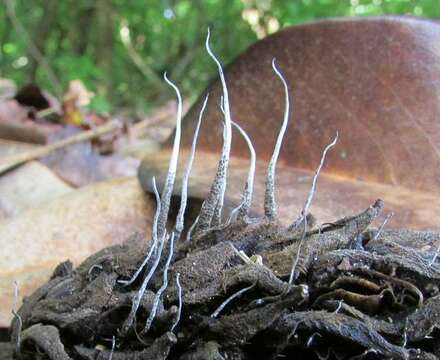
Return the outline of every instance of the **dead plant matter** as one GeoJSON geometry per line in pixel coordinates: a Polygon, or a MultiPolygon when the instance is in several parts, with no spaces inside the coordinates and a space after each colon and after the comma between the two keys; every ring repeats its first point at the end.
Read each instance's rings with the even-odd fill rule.
{"type": "MultiPolygon", "coordinates": [[[[166,229],[179,152],[181,109],[177,115],[177,130],[167,178],[160,197],[156,190],[157,207],[151,242],[134,236],[122,244],[104,249],[90,257],[74,270],[67,266],[58,266],[50,281],[29,297],[15,315],[11,327],[16,359],[272,359],[286,357],[328,359],[437,359],[440,355],[440,334],[437,328],[440,323],[440,268],[437,259],[440,247],[440,234],[432,232],[400,231],[367,229],[384,207],[380,199],[362,212],[315,228],[309,211],[325,155],[336,142],[337,138],[325,148],[304,207],[292,225],[286,227],[278,221],[275,196],[275,167],[289,115],[288,87],[274,60],[272,64],[276,74],[282,81],[286,95],[286,113],[268,169],[264,218],[251,218],[248,213],[252,197],[255,162],[255,154],[251,141],[243,130],[231,120],[226,82],[220,64],[209,47],[209,35],[205,46],[218,67],[223,87],[224,144],[213,185],[185,242],[180,240],[187,198],[186,191],[193,153],[186,169],[178,218],[174,229],[166,229]],[[249,144],[251,164],[241,203],[225,223],[221,222],[233,124],[249,144]]],[[[180,103],[180,95],[176,86],[166,78],[176,92],[180,103]]],[[[198,126],[191,152],[195,151],[198,126]]]]}

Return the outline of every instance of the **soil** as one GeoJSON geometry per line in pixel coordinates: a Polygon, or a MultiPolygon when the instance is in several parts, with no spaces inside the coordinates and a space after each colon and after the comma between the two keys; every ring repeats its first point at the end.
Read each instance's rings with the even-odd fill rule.
{"type": "Polygon", "coordinates": [[[440,241],[440,233],[403,230],[379,230],[367,228],[381,211],[383,204],[378,201],[361,213],[320,227],[312,227],[310,218],[290,228],[266,218],[246,219],[211,228],[196,235],[190,241],[180,240],[174,245],[169,239],[162,242],[160,250],[153,251],[151,258],[136,280],[128,284],[122,282],[131,278],[144,260],[153,243],[134,235],[123,244],[106,248],[91,256],[75,269],[67,261],[56,268],[50,281],[25,300],[11,326],[11,342],[14,346],[16,359],[271,359],[294,357],[312,359],[437,359],[440,355],[440,292],[440,265],[437,258],[440,241]],[[150,272],[152,276],[145,293],[139,293],[142,282],[150,272]],[[139,297],[139,306],[131,322],[129,314],[135,300],[139,297]]]}

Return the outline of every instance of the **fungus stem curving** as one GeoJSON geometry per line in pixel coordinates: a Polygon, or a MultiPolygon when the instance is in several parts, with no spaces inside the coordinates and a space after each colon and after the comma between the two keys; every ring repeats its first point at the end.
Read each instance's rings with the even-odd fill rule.
{"type": "Polygon", "coordinates": [[[324,164],[327,153],[337,142],[338,138],[338,132],[336,132],[336,136],[332,142],[326,146],[321,156],[320,162],[318,167],[315,173],[312,181],[312,185],[305,203],[300,215],[294,223],[290,227],[290,229],[294,229],[303,221],[307,222],[306,217],[309,211],[310,206],[314,195],[316,191],[316,187],[318,178],[321,170],[324,164]]]}
{"type": "Polygon", "coordinates": [[[142,263],[134,274],[130,280],[118,280],[118,283],[125,285],[123,286],[128,286],[132,284],[137,278],[140,274],[150,259],[153,253],[156,249],[158,240],[157,235],[157,226],[158,216],[160,212],[161,205],[160,200],[160,196],[158,192],[156,184],[155,177],[152,177],[152,184],[156,199],[156,212],[154,218],[152,230],[152,243],[149,251],[147,255],[142,263]]]}
{"type": "Polygon", "coordinates": [[[178,297],[179,303],[177,316],[175,321],[172,326],[170,331],[173,332],[174,330],[177,326],[180,320],[181,316],[182,308],[183,304],[182,297],[182,288],[180,282],[180,273],[177,273],[176,276],[176,283],[178,291],[178,297]]]}
{"type": "Polygon", "coordinates": [[[224,111],[225,133],[221,155],[218,165],[217,171],[209,193],[201,208],[199,216],[199,221],[195,231],[198,233],[208,229],[212,224],[215,213],[217,212],[216,218],[221,218],[221,213],[224,201],[224,197],[227,181],[227,176],[232,137],[232,130],[228,91],[222,67],[219,61],[212,51],[209,44],[210,33],[209,28],[206,40],[206,49],[208,53],[217,65],[223,91],[223,98],[222,111],[224,111]]]}
{"type": "Polygon", "coordinates": [[[158,217],[158,221],[157,234],[158,238],[162,238],[166,230],[166,225],[168,217],[170,202],[174,185],[176,174],[178,159],[180,147],[181,131],[182,107],[182,100],[180,92],[177,86],[171,81],[170,81],[167,76],[164,72],[164,80],[173,88],[176,93],[178,104],[176,119],[176,124],[174,141],[167,175],[163,188],[161,196],[161,208],[158,217]]]}
{"type": "Polygon", "coordinates": [[[173,255],[174,245],[174,241],[175,233],[173,232],[170,237],[169,244],[169,253],[163,272],[163,283],[157,292],[154,298],[153,302],[153,306],[147,320],[144,328],[141,335],[145,335],[150,329],[154,319],[156,315],[157,310],[160,299],[163,293],[166,289],[168,285],[168,274],[169,268],[173,255]]]}
{"type": "Polygon", "coordinates": [[[285,95],[285,106],[284,117],[282,125],[279,132],[272,156],[268,166],[266,182],[265,196],[264,203],[264,212],[265,216],[271,220],[275,220],[277,215],[277,207],[275,197],[275,177],[276,165],[279,155],[284,135],[286,131],[287,126],[289,119],[289,112],[290,106],[288,86],[283,76],[276,66],[276,62],[275,57],[272,61],[272,67],[277,76],[279,77],[284,87],[285,95]]]}
{"type": "Polygon", "coordinates": [[[128,316],[123,325],[121,330],[122,334],[126,334],[131,326],[132,326],[138,309],[140,305],[143,296],[151,279],[153,276],[160,261],[163,248],[165,240],[166,232],[160,240],[158,253],[155,261],[153,265],[144,280],[139,290],[134,298],[132,303],[132,307],[128,316]]]}
{"type": "Polygon", "coordinates": [[[184,175],[182,180],[181,201],[179,210],[176,221],[176,232],[175,239],[177,243],[183,230],[184,226],[184,216],[186,208],[187,203],[188,183],[195,155],[196,146],[202,119],[207,103],[210,94],[207,94],[203,103],[199,116],[195,131],[194,130],[193,140],[191,148],[190,153],[184,175]]]}
{"type": "Polygon", "coordinates": [[[250,165],[247,180],[240,205],[235,209],[233,211],[234,214],[238,210],[237,219],[240,220],[244,219],[248,214],[252,201],[254,180],[256,163],[256,157],[255,150],[251,141],[249,137],[245,131],[236,123],[232,121],[232,123],[238,130],[245,140],[247,144],[250,154],[250,165]]]}

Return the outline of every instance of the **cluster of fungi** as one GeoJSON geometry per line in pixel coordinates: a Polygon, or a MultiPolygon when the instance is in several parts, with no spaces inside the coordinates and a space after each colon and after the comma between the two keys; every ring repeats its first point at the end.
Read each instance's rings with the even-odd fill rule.
{"type": "Polygon", "coordinates": [[[157,206],[150,242],[135,234],[122,244],[106,248],[91,256],[74,270],[70,262],[61,263],[54,271],[50,280],[26,299],[15,315],[11,327],[15,359],[279,359],[291,357],[325,359],[437,359],[440,355],[440,337],[437,327],[440,321],[440,268],[437,262],[440,233],[403,230],[367,229],[383,208],[382,200],[378,200],[361,213],[319,226],[309,212],[319,174],[328,151],[336,144],[337,136],[324,150],[304,206],[297,219],[287,227],[278,220],[275,194],[276,164],[289,118],[289,97],[287,85],[274,60],[272,65],[285,90],[285,115],[268,168],[263,216],[253,219],[249,214],[253,192],[255,153],[251,141],[242,128],[231,120],[228,93],[222,67],[210,48],[208,35],[205,47],[218,68],[223,91],[221,107],[224,116],[223,145],[215,177],[194,224],[184,231],[187,188],[201,122],[208,97],[204,101],[195,131],[190,155],[183,176],[179,209],[173,230],[168,229],[170,204],[177,169],[181,131],[182,104],[178,88],[165,76],[165,80],[176,92],[179,102],[172,155],[162,193],[158,192],[153,178],[157,206]],[[227,216],[222,216],[233,127],[244,137],[250,152],[250,168],[240,204],[227,216]]]}

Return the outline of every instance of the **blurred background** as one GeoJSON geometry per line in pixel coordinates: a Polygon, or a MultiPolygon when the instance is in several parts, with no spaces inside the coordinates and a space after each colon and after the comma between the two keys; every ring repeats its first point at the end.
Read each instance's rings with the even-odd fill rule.
{"type": "Polygon", "coordinates": [[[13,80],[18,88],[31,82],[59,97],[65,92],[70,80],[79,79],[96,95],[88,106],[92,110],[101,113],[120,111],[147,113],[174,95],[161,79],[164,70],[179,84],[185,97],[191,100],[205,87],[216,70],[204,51],[204,39],[208,25],[213,31],[212,46],[225,64],[254,42],[284,27],[326,17],[370,16],[386,14],[401,14],[440,19],[440,0],[153,0],[143,1],[103,0],[35,0],[31,2],[20,0],[1,0],[0,15],[0,78],[13,80]]]}

